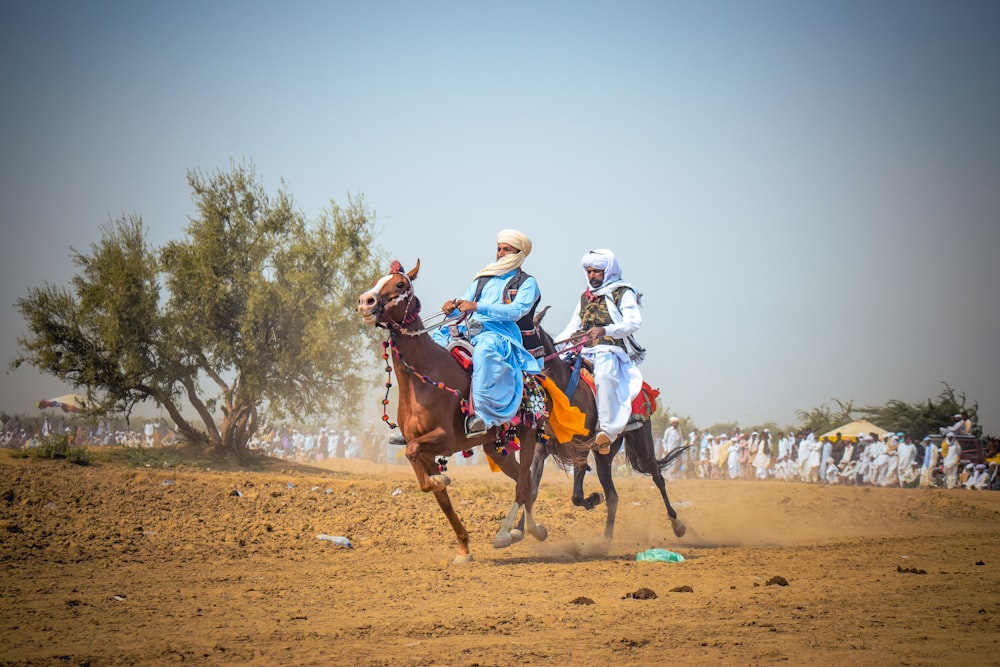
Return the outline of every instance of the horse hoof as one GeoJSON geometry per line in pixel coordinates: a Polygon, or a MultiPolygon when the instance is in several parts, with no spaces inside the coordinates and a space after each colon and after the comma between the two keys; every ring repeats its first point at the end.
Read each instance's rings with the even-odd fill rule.
{"type": "Polygon", "coordinates": [[[452,564],[464,564],[473,563],[474,559],[472,554],[459,554],[452,560],[452,564]]]}
{"type": "Polygon", "coordinates": [[[593,510],[604,502],[604,496],[598,492],[594,492],[590,494],[585,501],[585,508],[589,510],[593,510]]]}
{"type": "Polygon", "coordinates": [[[521,542],[524,538],[524,532],[519,529],[515,528],[510,531],[511,540],[511,544],[521,542]]]}
{"type": "Polygon", "coordinates": [[[509,533],[505,535],[498,534],[495,538],[493,545],[495,549],[501,549],[510,547],[513,543],[512,537],[509,533]]]}
{"type": "Polygon", "coordinates": [[[532,536],[536,538],[539,541],[546,541],[548,534],[547,530],[542,524],[536,524],[536,525],[533,531],[531,531],[532,536]]]}
{"type": "Polygon", "coordinates": [[[444,489],[449,486],[451,481],[447,475],[440,474],[442,475],[433,475],[428,478],[431,485],[431,491],[439,491],[444,489]]]}
{"type": "Polygon", "coordinates": [[[678,519],[672,520],[672,525],[673,531],[676,537],[683,537],[686,532],[686,527],[684,523],[678,519]]]}

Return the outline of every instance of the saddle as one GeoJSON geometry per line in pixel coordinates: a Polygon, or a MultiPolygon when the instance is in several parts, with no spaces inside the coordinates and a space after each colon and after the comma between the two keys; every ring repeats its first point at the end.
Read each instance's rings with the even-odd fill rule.
{"type": "Polygon", "coordinates": [[[469,341],[463,338],[455,338],[448,344],[448,349],[453,358],[467,371],[471,371],[473,364],[473,346],[469,341]]]}
{"type": "MultiPolygon", "coordinates": [[[[631,409],[632,414],[625,430],[631,430],[650,420],[657,409],[657,401],[660,391],[651,387],[647,382],[643,381],[642,389],[632,402],[631,409]]],[[[587,367],[586,362],[580,371],[580,378],[596,396],[596,387],[594,378],[591,368],[587,367]]]]}

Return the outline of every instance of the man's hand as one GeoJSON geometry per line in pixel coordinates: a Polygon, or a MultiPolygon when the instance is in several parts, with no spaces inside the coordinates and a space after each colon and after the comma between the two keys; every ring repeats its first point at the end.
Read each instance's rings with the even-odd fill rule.
{"type": "Polygon", "coordinates": [[[463,313],[476,312],[477,310],[477,302],[458,299],[460,300],[447,300],[442,306],[442,312],[449,313],[456,309],[463,313]]]}
{"type": "Polygon", "coordinates": [[[601,326],[593,327],[587,331],[587,337],[592,340],[594,340],[605,336],[606,332],[605,327],[601,326]]]}

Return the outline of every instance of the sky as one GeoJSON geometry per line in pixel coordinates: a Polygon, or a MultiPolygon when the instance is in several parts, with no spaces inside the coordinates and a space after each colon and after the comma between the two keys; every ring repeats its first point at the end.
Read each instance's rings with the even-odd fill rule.
{"type": "MultiPolygon", "coordinates": [[[[254,2],[250,1],[82,2],[42,0],[8,5],[0,30],[0,64],[4,93],[0,111],[0,267],[1,411],[33,413],[36,402],[71,388],[30,368],[6,371],[27,329],[14,303],[35,287],[66,284],[75,272],[70,248],[87,251],[110,220],[140,215],[155,246],[180,238],[195,210],[185,176],[190,169],[210,173],[249,162],[272,194],[283,183],[307,217],[360,194],[377,217],[378,243],[407,267],[421,260],[417,296],[432,306],[461,294],[477,270],[494,259],[496,231],[516,227],[534,241],[524,268],[538,278],[549,331],[561,330],[586,285],[580,259],[591,248],[613,249],[627,279],[643,294],[644,322],[636,338],[650,350],[642,371],[670,411],[705,427],[719,422],[796,424],[798,412],[851,400],[856,407],[935,399],[947,384],[978,403],[985,432],[1000,435],[1000,299],[996,261],[1000,241],[1000,4],[991,1],[841,0],[542,2],[254,2]]],[[[381,391],[376,386],[364,411],[380,414],[381,391]]]]}

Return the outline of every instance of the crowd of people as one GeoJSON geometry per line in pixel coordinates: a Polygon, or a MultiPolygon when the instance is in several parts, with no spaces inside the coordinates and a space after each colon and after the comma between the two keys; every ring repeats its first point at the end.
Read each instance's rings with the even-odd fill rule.
{"type": "Polygon", "coordinates": [[[176,440],[176,432],[167,426],[166,422],[158,419],[145,421],[141,430],[119,424],[115,425],[105,420],[99,420],[96,424],[84,425],[63,416],[52,417],[44,415],[36,419],[30,419],[19,416],[2,415],[0,437],[0,446],[12,449],[26,449],[36,447],[47,439],[64,435],[76,446],[113,446],[147,448],[174,444],[176,440]]]}
{"type": "Polygon", "coordinates": [[[303,463],[313,463],[329,458],[342,458],[361,459],[379,463],[385,462],[385,438],[377,434],[373,423],[370,422],[365,430],[360,433],[352,433],[348,427],[320,427],[316,429],[299,429],[285,424],[279,427],[267,428],[250,440],[249,447],[272,457],[303,463]]]}
{"type": "Polygon", "coordinates": [[[903,433],[865,433],[843,438],[840,433],[829,436],[817,436],[810,431],[771,434],[767,429],[743,434],[738,427],[730,433],[691,432],[686,439],[681,435],[678,420],[674,419],[657,443],[658,457],[685,446],[686,450],[667,472],[670,478],[768,480],[791,481],[810,483],[902,487],[933,486],[985,490],[1000,489],[1000,441],[989,438],[984,462],[963,462],[958,437],[964,434],[959,426],[949,427],[943,438],[925,437],[917,442],[903,433]]]}

